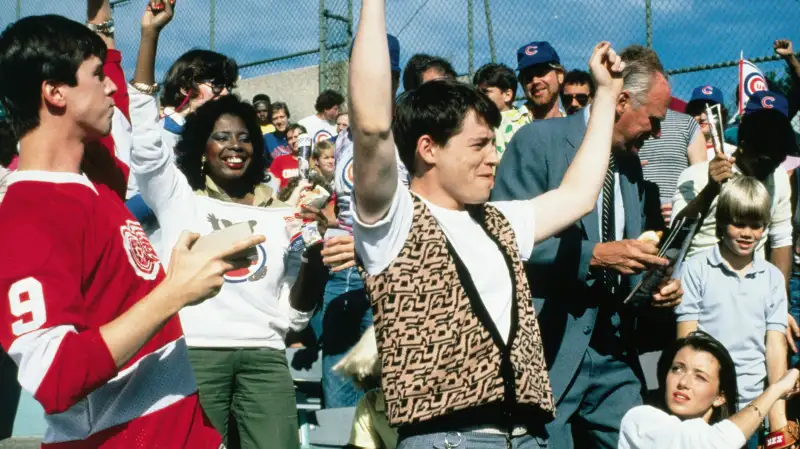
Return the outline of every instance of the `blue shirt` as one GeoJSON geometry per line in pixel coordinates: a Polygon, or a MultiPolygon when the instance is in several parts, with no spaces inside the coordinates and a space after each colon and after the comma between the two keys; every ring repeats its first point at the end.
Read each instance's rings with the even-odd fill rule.
{"type": "Polygon", "coordinates": [[[292,153],[285,136],[280,136],[275,133],[269,133],[264,135],[265,155],[266,159],[269,163],[279,156],[292,153]]]}
{"type": "Polygon", "coordinates": [[[725,243],[720,242],[711,249],[696,255],[684,263],[681,270],[681,280],[684,293],[682,303],[676,308],[677,322],[697,321],[699,330],[705,331],[721,342],[728,350],[735,364],[736,369],[740,408],[753,400],[764,391],[767,376],[766,365],[766,331],[785,332],[787,325],[787,301],[785,281],[779,269],[762,258],[757,256],[744,276],[740,277],[722,257],[719,246],[725,243]]]}

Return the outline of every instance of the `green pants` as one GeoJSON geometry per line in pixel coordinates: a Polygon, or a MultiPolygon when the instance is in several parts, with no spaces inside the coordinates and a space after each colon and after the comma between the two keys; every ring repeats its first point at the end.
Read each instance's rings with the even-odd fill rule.
{"type": "Polygon", "coordinates": [[[269,349],[221,349],[190,348],[189,355],[197,381],[201,405],[211,422],[222,435],[227,447],[234,449],[228,443],[230,416],[235,419],[242,449],[295,449],[299,447],[298,425],[295,392],[284,351],[269,349]]]}

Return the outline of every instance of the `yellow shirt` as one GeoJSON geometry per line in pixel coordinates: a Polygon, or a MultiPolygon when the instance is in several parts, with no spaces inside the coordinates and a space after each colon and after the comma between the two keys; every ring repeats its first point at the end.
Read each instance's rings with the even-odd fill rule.
{"type": "Polygon", "coordinates": [[[501,112],[502,120],[499,128],[495,128],[495,139],[498,156],[502,157],[507,145],[515,133],[523,126],[531,122],[531,116],[523,105],[521,109],[511,109],[501,112]]]}
{"type": "MultiPolygon", "coordinates": [[[[527,107],[524,104],[517,109],[513,108],[500,113],[502,118],[500,127],[495,130],[495,138],[498,155],[501,158],[508,144],[515,133],[525,125],[531,123],[534,119],[527,107]]],[[[560,118],[566,116],[563,110],[559,109],[560,118]]]]}
{"type": "Polygon", "coordinates": [[[374,389],[367,392],[359,401],[356,407],[355,417],[349,444],[364,449],[395,449],[397,445],[397,431],[389,426],[386,411],[384,396],[380,389],[374,389]]]}
{"type": "MultiPolygon", "coordinates": [[[[778,248],[792,245],[792,227],[791,222],[792,214],[790,197],[791,191],[789,177],[785,170],[779,168],[763,182],[771,197],[771,220],[756,248],[758,256],[765,257],[765,244],[769,238],[771,248],[778,248]]],[[[673,220],[702,190],[709,182],[708,174],[709,162],[702,162],[689,167],[682,172],[678,181],[678,187],[673,197],[673,203],[672,216],[673,220]]],[[[694,237],[687,255],[691,256],[712,248],[718,241],[716,234],[716,215],[718,196],[713,200],[708,213],[702,224],[701,228],[694,237]]],[[[734,177],[738,171],[734,166],[734,177]]]]}
{"type": "Polygon", "coordinates": [[[271,124],[267,124],[269,125],[260,125],[261,127],[262,134],[267,134],[272,133],[276,131],[276,128],[271,124]]]}

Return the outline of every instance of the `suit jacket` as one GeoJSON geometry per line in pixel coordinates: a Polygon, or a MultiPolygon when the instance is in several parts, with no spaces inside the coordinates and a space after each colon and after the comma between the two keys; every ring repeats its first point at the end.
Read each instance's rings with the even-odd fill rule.
{"type": "MultiPolygon", "coordinates": [[[[600,242],[599,227],[600,215],[594,210],[577,222],[557,235],[536,244],[528,262],[528,275],[541,330],[555,400],[559,401],[576,371],[590,341],[599,313],[607,313],[619,324],[616,308],[639,280],[639,276],[623,276],[615,298],[608,298],[609,294],[602,285],[601,274],[589,269],[594,246],[600,242]]],[[[586,129],[584,112],[567,117],[533,122],[519,130],[509,144],[497,170],[492,200],[518,200],[532,198],[559,186],[583,139],[586,129]]],[[[658,227],[655,214],[663,227],[658,202],[646,209],[645,197],[650,197],[642,177],[641,164],[635,154],[617,158],[619,181],[625,215],[624,238],[637,239],[644,229],[658,227]]]]}

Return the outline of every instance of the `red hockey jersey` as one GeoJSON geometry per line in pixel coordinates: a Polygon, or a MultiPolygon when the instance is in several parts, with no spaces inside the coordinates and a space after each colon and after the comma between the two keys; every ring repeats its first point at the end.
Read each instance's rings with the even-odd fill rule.
{"type": "Polygon", "coordinates": [[[222,440],[202,413],[178,316],[171,319],[122,369],[118,369],[99,331],[100,327],[118,317],[148,294],[165,277],[161,264],[145,234],[114,192],[104,185],[94,184],[81,174],[19,171],[11,174],[6,196],[0,207],[0,343],[18,365],[20,384],[44,406],[48,428],[42,444],[44,448],[218,448],[222,440]]]}

